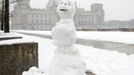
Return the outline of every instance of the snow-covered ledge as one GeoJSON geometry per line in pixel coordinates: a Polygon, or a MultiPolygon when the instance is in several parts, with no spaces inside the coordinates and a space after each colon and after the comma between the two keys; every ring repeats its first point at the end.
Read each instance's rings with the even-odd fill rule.
{"type": "Polygon", "coordinates": [[[3,33],[4,32],[0,30],[0,37],[3,33]]]}
{"type": "Polygon", "coordinates": [[[19,39],[23,37],[15,33],[3,33],[1,30],[0,32],[0,41],[12,39],[19,39]]]}

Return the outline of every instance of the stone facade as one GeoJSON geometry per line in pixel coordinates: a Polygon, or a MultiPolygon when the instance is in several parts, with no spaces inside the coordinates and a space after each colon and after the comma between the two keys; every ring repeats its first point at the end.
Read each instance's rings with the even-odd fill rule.
{"type": "MultiPolygon", "coordinates": [[[[53,27],[54,27],[56,23],[59,19],[59,17],[57,13],[56,12],[56,11],[58,0],[49,0],[48,3],[46,7],[46,9],[37,9],[31,8],[29,2],[30,4],[30,0],[24,0],[22,1],[17,3],[17,5],[15,5],[13,13],[12,24],[11,28],[14,29],[23,29],[40,30],[49,30],[53,27]]],[[[96,29],[98,25],[102,25],[104,21],[104,14],[103,5],[101,4],[95,3],[97,4],[92,4],[91,9],[90,11],[85,11],[85,10],[81,8],[77,8],[77,9],[74,19],[75,24],[77,29],[90,29],[88,28],[96,29]]]]}
{"type": "Polygon", "coordinates": [[[33,42],[29,42],[27,43],[22,43],[7,45],[0,45],[0,75],[21,75],[23,71],[27,71],[30,67],[34,66],[38,67],[38,43],[33,42]]]}

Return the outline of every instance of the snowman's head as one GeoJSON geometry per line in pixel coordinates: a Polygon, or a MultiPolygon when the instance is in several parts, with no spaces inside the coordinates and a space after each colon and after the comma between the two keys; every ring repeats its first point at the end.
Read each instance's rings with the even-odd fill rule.
{"type": "Polygon", "coordinates": [[[76,10],[76,6],[74,1],[72,0],[63,0],[59,1],[57,9],[57,12],[61,18],[68,18],[66,19],[70,18],[73,18],[74,15],[76,10]]]}

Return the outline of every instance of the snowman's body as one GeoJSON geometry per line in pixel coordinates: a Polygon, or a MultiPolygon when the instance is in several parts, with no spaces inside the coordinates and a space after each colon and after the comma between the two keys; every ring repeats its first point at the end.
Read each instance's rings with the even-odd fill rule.
{"type": "Polygon", "coordinates": [[[75,11],[75,4],[72,2],[68,0],[63,0],[65,1],[59,1],[62,3],[59,3],[57,10],[58,13],[61,18],[60,20],[52,30],[52,36],[54,44],[57,46],[57,50],[55,51],[55,55],[51,62],[49,67],[48,68],[46,72],[46,75],[85,75],[85,68],[86,70],[85,64],[83,60],[81,55],[80,55],[78,51],[74,46],[74,45],[76,41],[76,29],[74,23],[73,18],[75,11]],[[68,5],[66,4],[69,3],[68,5]],[[69,8],[68,6],[69,4],[69,8]]]}
{"type": "Polygon", "coordinates": [[[52,34],[53,40],[55,45],[59,47],[64,46],[68,46],[74,44],[76,40],[76,31],[75,26],[73,20],[68,19],[66,20],[62,19],[64,20],[60,20],[56,25],[57,26],[52,29],[52,34]]]}

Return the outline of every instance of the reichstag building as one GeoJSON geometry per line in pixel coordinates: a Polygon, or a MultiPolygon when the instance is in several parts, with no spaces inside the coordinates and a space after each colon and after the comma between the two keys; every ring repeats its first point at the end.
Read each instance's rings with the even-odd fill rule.
{"type": "MultiPolygon", "coordinates": [[[[53,26],[54,27],[56,23],[59,19],[59,17],[56,11],[58,0],[49,0],[47,4],[46,8],[42,9],[38,9],[32,8],[30,6],[30,0],[23,0],[19,2],[14,6],[13,16],[11,20],[11,28],[14,29],[18,29],[35,30],[51,30],[53,26]]],[[[90,11],[86,11],[86,10],[82,8],[78,8],[76,5],[77,8],[76,13],[74,19],[75,24],[77,29],[95,29],[104,23],[104,18],[105,14],[103,9],[103,5],[98,3],[94,4],[91,5],[91,9],[90,11]]],[[[76,4],[77,6],[77,3],[76,4]]]]}

